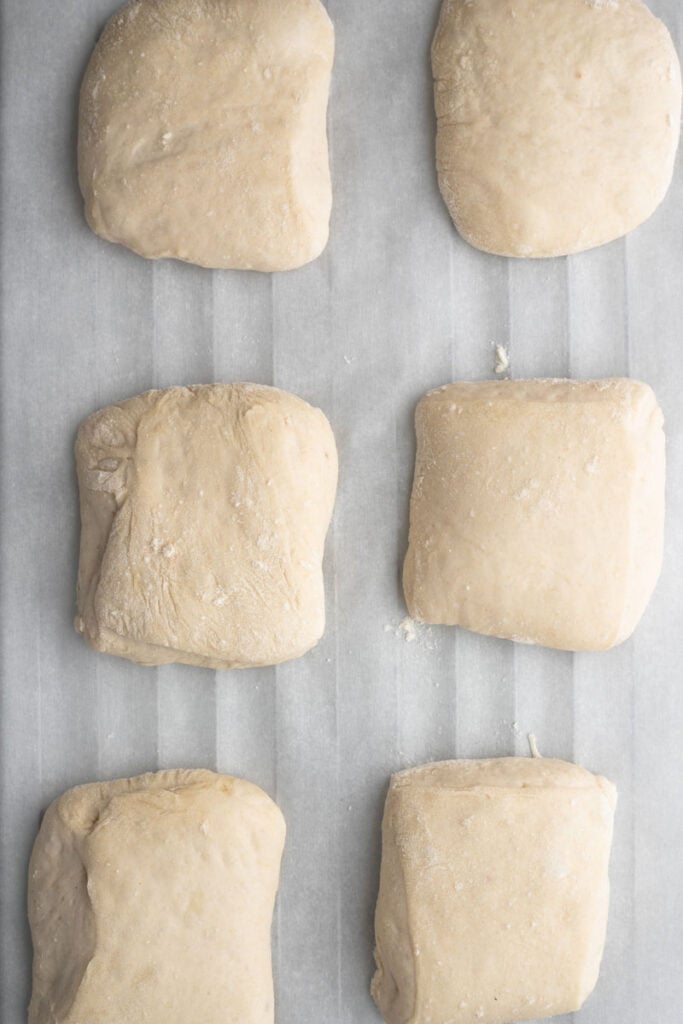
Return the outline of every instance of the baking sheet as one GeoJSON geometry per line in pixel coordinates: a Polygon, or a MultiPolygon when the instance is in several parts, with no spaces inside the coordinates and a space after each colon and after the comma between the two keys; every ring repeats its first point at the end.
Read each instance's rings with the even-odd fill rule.
{"type": "MultiPolygon", "coordinates": [[[[338,45],[329,123],[335,200],[330,243],[321,259],[299,271],[274,276],[205,270],[172,262],[150,263],[96,238],[84,225],[75,174],[75,112],[80,75],[97,34],[113,7],[111,0],[4,0],[2,119],[3,339],[2,846],[0,1018],[3,1024],[23,1022],[29,991],[30,945],[24,910],[26,862],[42,808],[71,784],[170,766],[205,766],[251,778],[278,799],[288,821],[288,838],[274,931],[278,1024],[378,1024],[367,989],[372,970],[372,918],[378,878],[380,816],[388,774],[429,759],[525,753],[530,730],[543,753],[575,760],[617,782],[620,796],[611,871],[613,890],[607,947],[599,986],[583,1010],[561,1024],[680,1024],[683,1012],[680,779],[682,774],[683,436],[681,334],[683,319],[683,176],[679,165],[667,202],[647,224],[626,239],[576,257],[539,262],[508,261],[480,254],[457,238],[437,192],[432,156],[434,127],[427,51],[437,16],[437,0],[329,0],[338,45]],[[78,525],[72,446],[78,421],[97,407],[154,386],[217,380],[271,382],[323,407],[333,424],[340,452],[340,490],[326,555],[328,627],[320,646],[304,658],[277,668],[217,673],[185,667],[142,668],[89,651],[72,630],[78,525]],[[445,381],[493,376],[495,343],[509,349],[512,375],[636,376],[652,384],[666,413],[668,440],[668,519],[665,566],[656,594],[633,640],[607,654],[574,654],[524,647],[447,628],[421,628],[412,642],[398,626],[405,614],[399,584],[414,447],[411,413],[420,393],[445,381]]],[[[683,13],[677,0],[651,0],[680,45],[683,13]]]]}

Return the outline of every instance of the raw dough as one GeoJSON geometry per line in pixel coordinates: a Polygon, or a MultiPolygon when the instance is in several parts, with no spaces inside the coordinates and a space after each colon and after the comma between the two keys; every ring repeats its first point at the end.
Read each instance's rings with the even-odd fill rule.
{"type": "Polygon", "coordinates": [[[275,271],[298,267],[317,257],[327,244],[331,201],[326,128],[326,114],[334,47],[333,27],[320,0],[131,0],[110,19],[92,55],[81,89],[79,144],[79,176],[88,223],[101,237],[124,244],[146,258],[170,256],[209,267],[275,271]]]}
{"type": "Polygon", "coordinates": [[[417,455],[411,504],[409,546],[404,569],[404,590],[410,615],[421,622],[458,624],[481,633],[570,650],[606,649],[626,639],[637,625],[659,575],[662,556],[664,505],[664,439],[661,413],[651,389],[638,381],[618,379],[597,381],[533,380],[451,384],[430,392],[417,404],[417,455]]]}
{"type": "Polygon", "coordinates": [[[336,490],[337,460],[333,433],[324,415],[297,397],[277,389],[249,384],[217,384],[148,392],[95,413],[80,426],[76,446],[82,522],[76,626],[94,648],[147,664],[179,662],[222,668],[272,664],[297,657],[313,646],[323,633],[325,619],[322,555],[336,490]]]}
{"type": "Polygon", "coordinates": [[[34,947],[33,988],[28,1024],[227,1024],[273,1024],[270,928],[286,825],[278,808],[264,792],[249,782],[200,770],[172,770],[111,782],[80,786],[65,793],[48,808],[33,850],[29,872],[29,915],[34,947]]]}
{"type": "Polygon", "coordinates": [[[376,971],[371,992],[388,1024],[499,1024],[578,1010],[596,983],[604,943],[609,891],[608,866],[616,792],[611,783],[567,762],[543,759],[503,758],[484,761],[453,761],[426,765],[393,775],[386,802],[382,830],[382,864],[376,916],[376,971]]]}
{"type": "Polygon", "coordinates": [[[679,62],[668,31],[639,0],[444,0],[432,50],[437,126],[436,157],[440,188],[459,233],[478,249],[508,256],[544,257],[583,251],[621,236],[648,218],[664,197],[672,177],[681,115],[681,82],[679,62]]]}

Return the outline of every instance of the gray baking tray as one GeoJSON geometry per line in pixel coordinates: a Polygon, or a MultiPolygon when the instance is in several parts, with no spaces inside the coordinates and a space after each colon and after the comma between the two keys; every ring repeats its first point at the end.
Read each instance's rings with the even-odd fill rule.
{"type": "MultiPolygon", "coordinates": [[[[338,43],[329,121],[335,199],[330,244],[321,259],[301,270],[275,276],[209,271],[173,262],[150,263],[95,237],[84,224],[75,173],[76,104],[81,71],[113,0],[4,0],[2,114],[2,496],[2,896],[0,1011],[2,1024],[25,1021],[31,953],[24,908],[27,859],[43,808],[71,784],[170,766],[206,766],[251,778],[278,799],[288,821],[288,838],[274,931],[278,1024],[379,1024],[367,990],[372,970],[372,919],[378,879],[380,815],[388,776],[394,770],[430,759],[526,753],[528,731],[536,734],[541,753],[572,759],[615,780],[619,788],[608,941],[599,986],[581,1012],[557,1021],[579,1024],[679,1024],[683,1017],[682,929],[683,613],[683,175],[679,164],[671,191],[656,216],[626,239],[569,259],[510,261],[480,254],[457,238],[437,190],[433,157],[434,126],[428,53],[438,0],[329,0],[338,43]],[[310,655],[277,668],[216,673],[185,667],[143,668],[90,651],[72,630],[79,516],[72,452],[76,424],[93,409],[151,386],[246,379],[287,388],[325,409],[337,436],[341,466],[339,494],[326,556],[328,629],[310,655]],[[399,585],[414,448],[412,415],[419,394],[444,381],[493,377],[495,344],[507,347],[513,376],[635,376],[652,384],[666,413],[668,442],[668,520],[664,569],[657,591],[633,640],[606,654],[573,654],[520,646],[447,628],[418,629],[414,641],[398,626],[406,614],[399,585]]],[[[683,9],[677,0],[651,0],[680,45],[683,9]]]]}

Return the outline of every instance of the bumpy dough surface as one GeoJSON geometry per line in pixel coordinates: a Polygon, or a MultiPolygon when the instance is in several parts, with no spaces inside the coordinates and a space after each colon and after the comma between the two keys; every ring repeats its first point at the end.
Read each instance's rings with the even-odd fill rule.
{"type": "Polygon", "coordinates": [[[337,461],[334,437],[325,415],[302,400],[278,389],[250,384],[217,384],[148,392],[95,413],[80,426],[75,446],[82,515],[76,627],[94,648],[147,664],[178,662],[223,668],[273,664],[301,655],[316,643],[325,628],[322,552],[336,491],[337,461]]]}
{"type": "Polygon", "coordinates": [[[510,256],[546,257],[582,251],[617,238],[646,220],[662,200],[671,180],[679,134],[681,107],[680,65],[668,31],[640,0],[444,0],[432,50],[437,126],[436,160],[441,191],[458,231],[469,243],[485,251],[510,256]]]}
{"type": "Polygon", "coordinates": [[[264,792],[249,782],[200,770],[171,770],[117,781],[80,786],[66,792],[48,808],[35,843],[29,870],[29,915],[34,947],[33,987],[28,1024],[227,1024],[273,1024],[270,928],[286,825],[278,808],[264,792]]]}
{"type": "Polygon", "coordinates": [[[567,762],[545,759],[505,758],[482,761],[453,761],[424,765],[392,776],[383,818],[380,888],[376,912],[376,971],[371,992],[388,1024],[498,1024],[576,1011],[596,984],[603,948],[609,896],[608,865],[616,792],[611,783],[567,762]]]}
{"type": "Polygon", "coordinates": [[[416,410],[417,455],[410,511],[410,533],[403,580],[407,605],[413,618],[431,623],[454,624],[482,633],[569,650],[606,649],[623,641],[633,632],[651,595],[661,567],[664,511],[664,439],[661,413],[650,387],[635,380],[616,379],[595,381],[535,380],[451,384],[427,393],[416,410]]]}
{"type": "Polygon", "coordinates": [[[209,267],[272,271],[296,268],[320,255],[327,242],[331,202],[326,126],[326,114],[334,47],[333,27],[320,0],[131,0],[110,19],[93,53],[82,84],[79,137],[79,176],[88,223],[101,237],[124,244],[144,257],[173,257],[209,267]]]}

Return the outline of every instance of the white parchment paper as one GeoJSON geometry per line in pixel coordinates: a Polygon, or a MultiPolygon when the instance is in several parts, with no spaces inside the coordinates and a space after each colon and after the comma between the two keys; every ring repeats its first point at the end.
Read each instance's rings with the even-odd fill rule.
{"type": "MultiPolygon", "coordinates": [[[[206,766],[246,776],[278,798],[289,827],[274,933],[278,1024],[379,1024],[367,989],[372,970],[372,918],[378,878],[380,815],[389,772],[430,759],[526,753],[526,732],[535,732],[542,753],[575,760],[617,782],[620,798],[611,873],[613,886],[608,940],[600,983],[575,1024],[679,1024],[683,1017],[682,776],[683,444],[681,329],[683,322],[683,176],[680,167],[664,207],[628,239],[570,259],[513,262],[480,254],[457,238],[437,192],[432,153],[434,132],[428,52],[438,0],[328,0],[338,41],[329,123],[334,189],[331,241],[323,257],[300,271],[274,276],[205,270],[171,262],[150,263],[93,236],[83,220],[75,173],[76,100],[82,69],[113,0],[3,0],[2,118],[3,561],[2,842],[0,1021],[24,1022],[29,990],[30,946],[24,906],[27,859],[43,808],[63,789],[80,782],[172,766],[206,766]],[[307,657],[274,669],[214,673],[185,667],[143,668],[89,651],[72,630],[78,527],[72,447],[78,421],[99,406],[156,385],[246,379],[287,388],[325,409],[337,436],[341,465],[339,498],[327,548],[328,631],[307,657]],[[451,629],[418,629],[413,641],[398,627],[405,614],[399,583],[412,466],[414,402],[425,389],[451,380],[492,377],[496,343],[508,348],[512,376],[636,376],[652,384],[666,413],[668,438],[668,521],[665,564],[660,584],[634,639],[609,653],[576,655],[520,646],[451,629]]],[[[651,0],[680,45],[683,11],[678,0],[651,0]]]]}

